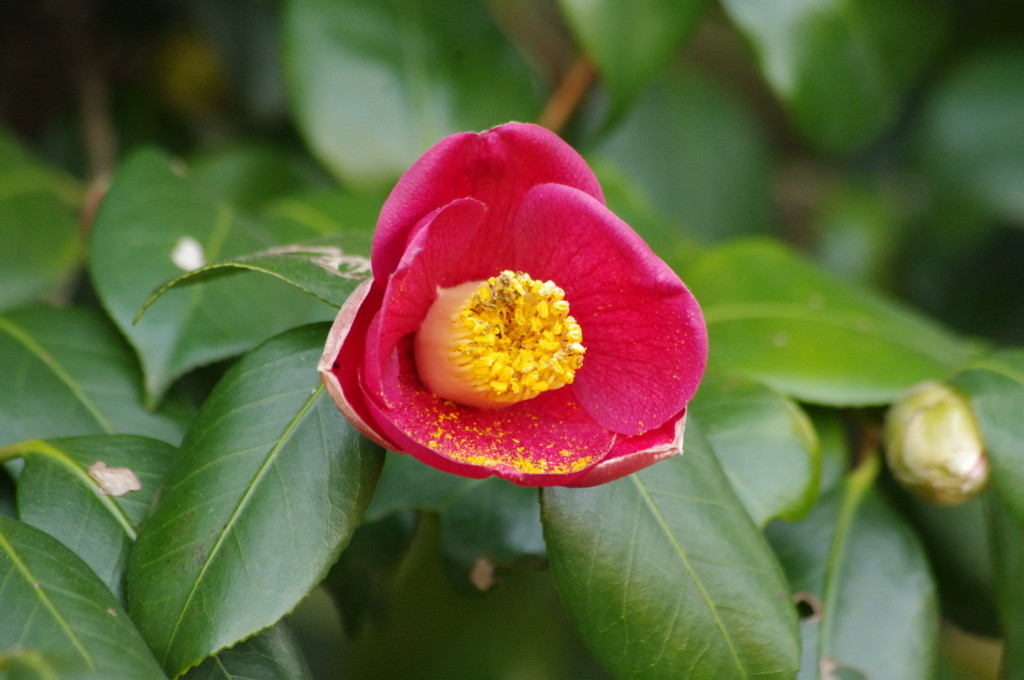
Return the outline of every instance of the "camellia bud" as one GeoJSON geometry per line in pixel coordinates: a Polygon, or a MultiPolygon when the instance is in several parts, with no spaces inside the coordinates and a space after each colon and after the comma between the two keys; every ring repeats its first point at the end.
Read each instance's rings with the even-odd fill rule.
{"type": "Polygon", "coordinates": [[[892,406],[886,420],[887,461],[891,471],[904,487],[931,502],[946,505],[954,505],[974,498],[985,489],[989,476],[988,462],[979,428],[969,401],[962,395],[945,384],[930,382],[920,385],[892,406]]]}

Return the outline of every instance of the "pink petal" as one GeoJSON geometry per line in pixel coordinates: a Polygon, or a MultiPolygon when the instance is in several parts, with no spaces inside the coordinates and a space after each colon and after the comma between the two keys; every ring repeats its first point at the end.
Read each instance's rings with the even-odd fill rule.
{"type": "Polygon", "coordinates": [[[381,291],[373,287],[373,279],[367,279],[360,284],[343,305],[330,330],[324,352],[318,365],[321,380],[338,408],[359,431],[376,443],[389,449],[394,449],[395,445],[378,429],[364,399],[358,375],[364,352],[366,331],[373,316],[380,303],[381,291]]]}
{"type": "MultiPolygon", "coordinates": [[[[490,248],[507,249],[512,239],[511,225],[516,210],[525,193],[534,185],[551,182],[575,187],[603,203],[603,195],[596,178],[580,155],[554,133],[533,124],[509,123],[478,134],[464,133],[447,137],[425,153],[400,180],[383,206],[374,237],[372,261],[374,276],[382,281],[396,269],[403,255],[409,234],[422,217],[460,198],[473,197],[488,206],[489,213],[486,236],[482,235],[473,252],[490,248]]],[[[484,278],[475,271],[467,271],[469,279],[484,278]]]]}
{"type": "Polygon", "coordinates": [[[619,437],[612,449],[603,460],[581,477],[564,485],[572,487],[589,487],[609,482],[640,470],[662,460],[682,453],[685,411],[656,429],[633,437],[619,437]]]}
{"type": "Polygon", "coordinates": [[[462,272],[466,249],[484,220],[487,209],[474,199],[460,199],[448,204],[417,225],[395,273],[389,278],[379,313],[368,330],[365,367],[367,387],[388,405],[394,397],[390,391],[396,388],[393,382],[384,380],[382,376],[397,374],[396,345],[401,338],[417,331],[436,296],[437,286],[446,287],[465,282],[462,272]]]}
{"type": "Polygon", "coordinates": [[[441,399],[425,390],[416,375],[410,337],[406,336],[396,349],[399,363],[397,398],[389,407],[370,396],[367,404],[380,428],[406,452],[435,467],[468,476],[497,475],[519,484],[534,486],[563,484],[585,473],[588,468],[601,460],[614,444],[615,435],[595,424],[576,401],[570,390],[557,390],[503,409],[480,409],[458,405],[441,399]]]}
{"type": "Polygon", "coordinates": [[[572,387],[585,411],[599,424],[619,434],[634,435],[658,428],[682,410],[695,393],[707,361],[707,333],[699,305],[676,274],[650,250],[640,237],[600,202],[572,187],[549,184],[535,187],[525,195],[515,222],[516,267],[529,273],[534,279],[550,279],[565,290],[571,313],[581,326],[586,355],[572,387]]]}

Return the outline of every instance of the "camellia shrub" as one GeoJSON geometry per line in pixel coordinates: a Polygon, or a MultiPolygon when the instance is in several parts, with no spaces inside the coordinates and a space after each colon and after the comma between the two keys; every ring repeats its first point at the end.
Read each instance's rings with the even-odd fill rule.
{"type": "Polygon", "coordinates": [[[19,3],[0,25],[0,597],[0,679],[626,679],[971,680],[1024,678],[1024,37],[1024,17],[1015,4],[919,0],[796,3],[774,0],[631,2],[624,0],[318,0],[122,2],[19,3]]]}

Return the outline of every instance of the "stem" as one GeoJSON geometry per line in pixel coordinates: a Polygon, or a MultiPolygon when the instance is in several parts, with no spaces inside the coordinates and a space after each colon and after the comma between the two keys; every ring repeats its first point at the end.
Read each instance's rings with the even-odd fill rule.
{"type": "Polygon", "coordinates": [[[94,54],[88,54],[78,73],[78,83],[82,122],[82,131],[88,159],[90,177],[94,179],[109,176],[114,166],[116,158],[116,135],[111,114],[110,89],[101,60],[94,54]]]}
{"type": "Polygon", "coordinates": [[[539,124],[555,133],[559,134],[572,114],[576,109],[589,88],[596,74],[595,67],[587,57],[581,56],[576,61],[563,78],[547,103],[539,119],[539,124]]]}

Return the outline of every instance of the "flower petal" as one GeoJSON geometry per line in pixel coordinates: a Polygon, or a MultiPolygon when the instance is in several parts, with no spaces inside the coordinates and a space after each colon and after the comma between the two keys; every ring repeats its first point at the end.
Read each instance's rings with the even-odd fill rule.
{"type": "Polygon", "coordinates": [[[656,429],[633,437],[619,437],[612,449],[605,458],[581,477],[564,485],[572,487],[588,487],[610,482],[649,466],[662,460],[682,453],[685,422],[685,411],[656,429]]]}
{"type": "Polygon", "coordinates": [[[330,330],[324,352],[318,365],[321,380],[335,403],[350,422],[362,433],[373,441],[389,449],[394,449],[395,445],[378,429],[366,404],[359,380],[359,373],[364,352],[366,332],[372,318],[380,303],[381,291],[373,288],[373,278],[363,281],[349,297],[343,305],[330,330]]]}
{"type": "MultiPolygon", "coordinates": [[[[382,281],[399,266],[410,233],[422,217],[460,198],[475,198],[489,207],[487,233],[478,240],[477,251],[507,247],[511,242],[511,225],[516,210],[525,193],[534,185],[551,182],[574,187],[603,202],[603,196],[597,179],[579,154],[552,132],[533,124],[510,123],[478,134],[466,133],[449,136],[427,151],[400,180],[383,206],[374,237],[372,263],[374,276],[382,281]]],[[[466,271],[470,278],[483,278],[475,273],[466,271]]]]}
{"type": "Polygon", "coordinates": [[[383,381],[383,374],[394,375],[397,371],[396,345],[401,338],[417,331],[435,298],[437,287],[451,287],[453,279],[462,284],[462,266],[465,251],[480,227],[487,213],[487,208],[474,199],[459,199],[445,206],[417,225],[396,270],[388,279],[379,313],[368,329],[365,366],[367,387],[387,404],[392,400],[393,381],[383,381]]]}
{"type": "Polygon", "coordinates": [[[515,483],[533,486],[564,484],[581,475],[591,466],[600,461],[612,447],[616,436],[593,422],[580,406],[570,390],[557,390],[503,409],[481,409],[458,405],[442,399],[424,389],[416,374],[410,336],[405,336],[396,348],[400,366],[397,378],[396,400],[388,406],[370,397],[367,404],[380,428],[406,452],[435,467],[465,475],[467,469],[500,476],[515,483]]]}
{"type": "Polygon", "coordinates": [[[620,434],[635,435],[657,428],[682,410],[695,393],[707,361],[707,333],[699,305],[676,274],[627,225],[593,197],[570,187],[548,184],[535,187],[525,195],[515,222],[516,266],[535,278],[550,279],[565,290],[571,314],[582,327],[586,356],[572,387],[583,407],[597,423],[620,434]]]}

